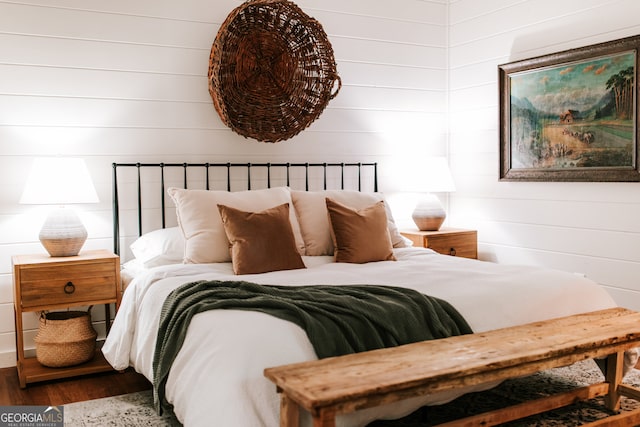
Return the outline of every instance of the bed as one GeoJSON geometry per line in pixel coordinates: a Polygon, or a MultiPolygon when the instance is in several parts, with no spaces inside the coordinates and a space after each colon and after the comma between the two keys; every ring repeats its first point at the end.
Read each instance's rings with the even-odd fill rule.
{"type": "MultiPolygon", "coordinates": [[[[350,286],[355,285],[404,287],[442,300],[454,306],[475,333],[547,319],[613,307],[617,304],[600,285],[578,274],[524,266],[510,266],[437,254],[429,249],[412,247],[399,233],[383,195],[378,192],[376,163],[260,163],[144,164],[113,164],[114,204],[114,250],[126,258],[123,273],[126,283],[123,300],[102,350],[107,360],[117,369],[132,368],[154,381],[154,356],[163,302],[177,288],[204,281],[232,282],[240,280],[255,284],[288,287],[316,285],[350,286]],[[265,229],[265,214],[279,218],[277,232],[268,237],[267,258],[253,239],[257,229],[265,229]],[[122,238],[137,228],[135,241],[122,238]],[[355,227],[356,218],[365,217],[367,222],[355,227]],[[290,257],[303,264],[290,264],[290,257]],[[155,171],[149,178],[144,172],[155,171]]],[[[262,375],[265,368],[318,358],[306,332],[297,324],[259,311],[227,309],[203,311],[193,316],[166,378],[165,396],[179,420],[186,426],[224,425],[273,427],[279,424],[279,399],[274,385],[262,375]]],[[[446,403],[465,393],[488,388],[496,384],[486,384],[472,388],[420,397],[339,417],[337,423],[342,426],[364,426],[374,420],[399,418],[422,406],[446,403]]],[[[629,351],[625,362],[630,367],[636,363],[637,352],[629,351]]]]}

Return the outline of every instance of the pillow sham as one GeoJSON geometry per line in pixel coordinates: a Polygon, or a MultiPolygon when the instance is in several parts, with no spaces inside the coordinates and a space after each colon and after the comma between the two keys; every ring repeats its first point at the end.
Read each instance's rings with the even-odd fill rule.
{"type": "Polygon", "coordinates": [[[169,227],[167,228],[159,229],[143,234],[139,237],[130,245],[130,249],[136,260],[140,262],[142,267],[149,268],[162,265],[182,263],[184,255],[184,251],[185,241],[181,231],[178,227],[169,227]]]}
{"type": "Polygon", "coordinates": [[[386,211],[384,201],[379,201],[372,205],[359,210],[351,208],[326,197],[326,203],[334,248],[334,257],[336,262],[355,263],[363,263],[379,261],[395,260],[392,243],[388,232],[386,211]]]}
{"type": "Polygon", "coordinates": [[[230,243],[230,250],[234,274],[239,275],[305,268],[302,258],[297,249],[295,239],[289,218],[290,204],[286,203],[260,212],[247,212],[219,204],[217,206],[221,216],[227,238],[230,243]]]}
{"type": "MultiPolygon", "coordinates": [[[[291,196],[300,227],[301,234],[305,245],[305,255],[310,256],[333,255],[334,250],[325,199],[329,198],[346,206],[359,209],[369,206],[379,201],[384,201],[382,193],[368,193],[351,190],[298,191],[291,189],[291,196]]],[[[390,209],[385,201],[385,207],[387,218],[387,227],[393,246],[397,248],[410,246],[406,239],[402,237],[395,223],[390,209]]]]}
{"type": "MultiPolygon", "coordinates": [[[[179,226],[185,239],[184,263],[204,263],[227,262],[231,261],[228,242],[217,205],[221,204],[242,210],[255,212],[292,202],[289,189],[285,187],[276,187],[268,189],[239,191],[235,192],[208,190],[195,190],[181,189],[172,187],[167,190],[175,203],[179,226]]],[[[298,251],[304,254],[304,244],[294,210],[290,209],[289,216],[298,251]]]]}

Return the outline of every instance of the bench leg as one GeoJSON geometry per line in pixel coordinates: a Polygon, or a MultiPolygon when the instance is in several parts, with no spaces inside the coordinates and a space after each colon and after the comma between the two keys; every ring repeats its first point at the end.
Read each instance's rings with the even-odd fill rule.
{"type": "Polygon", "coordinates": [[[284,393],[281,394],[280,409],[280,427],[299,427],[299,416],[300,412],[298,404],[292,400],[284,393]]]}
{"type": "MultiPolygon", "coordinates": [[[[300,406],[293,400],[284,393],[282,392],[280,402],[280,427],[299,427],[300,423],[300,406]]],[[[335,427],[335,423],[336,413],[334,409],[324,408],[312,415],[313,421],[313,427],[335,427]]]]}
{"type": "Polygon", "coordinates": [[[313,415],[313,427],[336,427],[336,410],[328,408],[324,408],[319,410],[317,414],[313,415]]]}
{"type": "Polygon", "coordinates": [[[624,352],[618,352],[608,356],[606,360],[606,368],[605,379],[608,384],[609,382],[609,391],[605,398],[605,404],[607,408],[613,411],[619,411],[621,398],[620,387],[623,378],[624,360],[624,352]]]}

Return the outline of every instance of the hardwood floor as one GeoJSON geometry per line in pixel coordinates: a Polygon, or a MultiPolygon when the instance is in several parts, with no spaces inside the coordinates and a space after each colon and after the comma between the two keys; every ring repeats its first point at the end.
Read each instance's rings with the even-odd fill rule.
{"type": "Polygon", "coordinates": [[[0,369],[0,406],[15,405],[47,405],[56,406],[76,402],[130,393],[150,389],[151,385],[145,377],[131,369],[129,369],[122,373],[117,372],[96,374],[59,380],[28,384],[24,390],[19,387],[16,367],[0,369]]]}

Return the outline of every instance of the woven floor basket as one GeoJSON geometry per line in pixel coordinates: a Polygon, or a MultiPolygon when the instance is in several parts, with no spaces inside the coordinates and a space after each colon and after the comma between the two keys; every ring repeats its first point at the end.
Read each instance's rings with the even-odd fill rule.
{"type": "Polygon", "coordinates": [[[222,25],[212,46],[209,64],[209,90],[216,110],[224,123],[238,134],[264,142],[276,142],[288,139],[298,134],[320,116],[328,102],[337,95],[341,87],[341,81],[337,73],[332,47],[321,25],[292,2],[284,0],[249,0],[232,11],[222,25]]]}
{"type": "Polygon", "coordinates": [[[80,364],[91,360],[95,353],[97,334],[91,323],[90,310],[86,311],[68,311],[43,313],[40,318],[38,333],[34,339],[36,346],[36,358],[42,365],[50,367],[65,367],[80,364]]]}

